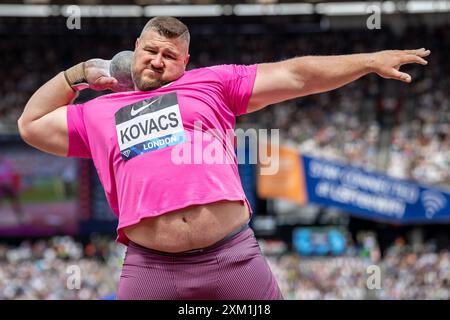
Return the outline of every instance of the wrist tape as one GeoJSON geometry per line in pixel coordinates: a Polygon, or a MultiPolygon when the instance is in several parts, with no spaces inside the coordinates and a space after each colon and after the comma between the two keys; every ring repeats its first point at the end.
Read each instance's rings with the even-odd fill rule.
{"type": "Polygon", "coordinates": [[[84,68],[84,62],[82,62],[64,71],[64,75],[67,82],[73,89],[77,87],[77,85],[83,84],[87,84],[86,75],[85,77],[84,68]]]}

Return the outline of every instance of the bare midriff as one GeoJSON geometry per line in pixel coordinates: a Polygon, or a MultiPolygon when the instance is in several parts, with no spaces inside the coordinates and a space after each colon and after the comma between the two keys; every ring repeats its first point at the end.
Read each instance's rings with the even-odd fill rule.
{"type": "Polygon", "coordinates": [[[171,253],[175,253],[208,247],[223,239],[229,234],[246,223],[249,219],[249,213],[247,205],[242,201],[221,201],[203,205],[195,205],[166,213],[157,217],[145,218],[138,223],[124,228],[124,231],[128,239],[142,246],[155,250],[171,253]]]}

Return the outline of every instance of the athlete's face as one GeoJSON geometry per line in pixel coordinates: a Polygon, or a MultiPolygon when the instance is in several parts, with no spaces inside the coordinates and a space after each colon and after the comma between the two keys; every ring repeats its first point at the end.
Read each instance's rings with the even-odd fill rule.
{"type": "Polygon", "coordinates": [[[133,79],[136,90],[146,91],[160,87],[165,84],[173,81],[181,77],[185,71],[189,58],[187,42],[182,38],[174,38],[172,39],[164,37],[154,30],[149,30],[143,34],[137,39],[134,54],[134,58],[132,70],[133,79]]]}

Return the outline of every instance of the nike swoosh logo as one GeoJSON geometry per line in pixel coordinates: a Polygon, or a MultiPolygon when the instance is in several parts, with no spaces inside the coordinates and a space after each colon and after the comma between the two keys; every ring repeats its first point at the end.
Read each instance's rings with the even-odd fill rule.
{"type": "Polygon", "coordinates": [[[149,107],[154,103],[161,100],[161,98],[159,98],[155,100],[146,105],[143,106],[137,109],[132,108],[130,112],[131,116],[133,116],[133,117],[139,113],[143,110],[149,107]]]}

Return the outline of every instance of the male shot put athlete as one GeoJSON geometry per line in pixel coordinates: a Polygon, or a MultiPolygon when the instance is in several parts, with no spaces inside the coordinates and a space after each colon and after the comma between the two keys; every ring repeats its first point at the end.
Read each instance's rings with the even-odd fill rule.
{"type": "MultiPolygon", "coordinates": [[[[118,299],[282,299],[278,285],[261,253],[248,222],[252,212],[241,185],[234,153],[229,151],[230,144],[222,141],[227,131],[234,128],[236,117],[285,100],[336,89],[369,73],[376,73],[384,78],[412,82],[409,75],[399,71],[401,65],[411,63],[428,64],[423,58],[431,54],[426,49],[399,50],[337,56],[305,56],[278,62],[249,65],[221,65],[185,71],[189,58],[189,32],[185,25],[175,18],[155,17],[148,22],[136,42],[132,67],[134,90],[101,96],[82,104],[71,104],[83,82],[93,90],[117,87],[118,83],[103,70],[97,60],[89,60],[58,74],[35,92],[28,102],[18,123],[21,136],[29,144],[43,151],[62,156],[91,158],[94,162],[111,208],[118,217],[118,241],[128,246],[117,294],[118,299]],[[191,138],[201,123],[201,132],[216,130],[216,138],[233,163],[195,163],[195,153],[191,163],[175,163],[173,149],[195,143],[191,138]]],[[[207,148],[207,142],[200,142],[200,148],[207,148]]]]}

